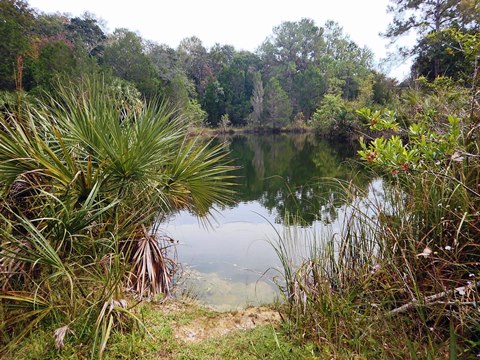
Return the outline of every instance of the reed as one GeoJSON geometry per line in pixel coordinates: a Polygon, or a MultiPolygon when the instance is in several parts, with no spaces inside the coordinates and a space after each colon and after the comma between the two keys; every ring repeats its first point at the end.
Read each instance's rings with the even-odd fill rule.
{"type": "Polygon", "coordinates": [[[365,194],[350,183],[337,183],[350,205],[341,209],[339,217],[340,228],[329,225],[319,226],[308,234],[299,231],[296,225],[288,226],[272,243],[282,264],[282,280],[279,284],[286,302],[284,313],[287,328],[297,340],[315,343],[319,354],[336,358],[442,358],[455,356],[474,357],[479,351],[478,332],[478,261],[480,253],[478,247],[478,199],[449,176],[427,172],[405,182],[395,177],[392,181],[384,180],[384,190],[376,195],[372,189],[365,194]]]}

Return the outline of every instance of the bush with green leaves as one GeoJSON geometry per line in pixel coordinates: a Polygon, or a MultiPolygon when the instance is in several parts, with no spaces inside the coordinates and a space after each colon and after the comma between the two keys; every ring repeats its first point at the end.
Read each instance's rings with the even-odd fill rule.
{"type": "MultiPolygon", "coordinates": [[[[411,275],[410,281],[405,281],[405,290],[416,294],[418,301],[425,302],[428,311],[419,313],[426,316],[421,321],[427,323],[431,321],[454,324],[457,334],[462,336],[463,347],[470,342],[480,319],[471,304],[478,301],[478,270],[480,231],[480,188],[480,159],[478,113],[475,108],[458,111],[458,102],[450,111],[461,116],[447,115],[450,100],[446,97],[443,106],[425,107],[432,99],[436,101],[444,89],[441,83],[437,92],[434,84],[430,84],[430,92],[425,94],[414,119],[406,129],[396,121],[396,115],[393,111],[375,112],[363,109],[358,112],[369,124],[370,128],[395,130],[397,134],[388,138],[380,137],[369,142],[361,141],[360,157],[371,167],[383,174],[387,174],[391,182],[397,186],[402,195],[399,206],[404,210],[385,221],[384,237],[390,240],[397,253],[391,262],[398,268],[408,268],[411,275]],[[442,299],[434,303],[433,299],[442,299]]],[[[465,104],[465,98],[456,99],[465,104]]],[[[472,343],[473,348],[478,347],[479,343],[472,343]]]]}
{"type": "Polygon", "coordinates": [[[327,137],[346,137],[351,135],[354,124],[353,123],[351,104],[346,101],[339,95],[327,94],[323,99],[319,107],[312,116],[312,124],[317,134],[327,137]]]}

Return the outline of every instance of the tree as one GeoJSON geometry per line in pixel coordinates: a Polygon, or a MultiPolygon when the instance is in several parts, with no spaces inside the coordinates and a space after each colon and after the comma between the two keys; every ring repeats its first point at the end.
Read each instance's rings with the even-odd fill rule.
{"type": "MultiPolygon", "coordinates": [[[[394,14],[393,22],[388,26],[385,36],[390,38],[393,42],[402,36],[414,30],[424,39],[429,35],[432,41],[428,44],[432,46],[433,76],[435,78],[441,74],[441,60],[439,54],[441,51],[442,41],[441,37],[435,36],[443,30],[452,27],[465,29],[478,26],[478,15],[474,16],[472,10],[479,6],[475,2],[458,0],[390,0],[392,4],[388,7],[388,11],[394,14]]],[[[419,42],[412,50],[402,49],[403,53],[410,55],[415,54],[419,46],[426,45],[419,42]]]]}
{"type": "Polygon", "coordinates": [[[324,31],[325,45],[325,52],[322,57],[320,66],[325,74],[325,80],[327,84],[328,92],[332,94],[341,94],[346,100],[354,100],[358,95],[360,83],[372,73],[373,53],[367,48],[361,48],[347,36],[337,22],[329,21],[325,25],[324,31]]]}
{"type": "Polygon", "coordinates": [[[289,124],[291,120],[292,111],[293,111],[290,101],[287,94],[283,89],[280,84],[279,80],[277,78],[273,78],[268,81],[265,91],[266,103],[267,120],[273,128],[278,128],[285,126],[289,124]]]}
{"type": "Polygon", "coordinates": [[[273,35],[268,38],[261,46],[259,50],[262,58],[269,65],[281,64],[285,65],[286,70],[302,71],[306,70],[307,66],[317,60],[323,46],[323,29],[316,26],[313,20],[305,18],[297,22],[284,22],[273,29],[273,35]]]}
{"type": "Polygon", "coordinates": [[[220,84],[224,91],[225,112],[228,113],[230,120],[234,126],[241,126],[245,125],[248,117],[251,112],[251,105],[250,100],[253,90],[253,74],[259,67],[259,60],[257,56],[247,51],[243,51],[236,54],[229,65],[224,67],[217,77],[220,84]]]}
{"type": "Polygon", "coordinates": [[[62,75],[66,75],[72,77],[77,74],[77,59],[75,55],[74,49],[72,44],[60,39],[47,39],[40,47],[38,51],[38,56],[28,60],[28,74],[31,74],[32,82],[28,84],[29,88],[37,87],[44,90],[50,89],[55,81],[57,76],[62,75]]]}
{"type": "Polygon", "coordinates": [[[273,29],[273,35],[266,39],[259,49],[259,54],[263,62],[263,72],[266,78],[277,77],[289,97],[291,101],[295,112],[305,111],[301,108],[300,103],[305,103],[304,99],[299,98],[299,94],[295,88],[295,79],[297,75],[305,72],[312,65],[317,66],[324,47],[323,33],[323,29],[316,26],[313,20],[305,18],[296,22],[284,22],[273,29]]]}
{"type": "Polygon", "coordinates": [[[234,58],[236,54],[235,48],[230,45],[221,45],[217,43],[208,51],[208,61],[212,70],[213,74],[218,74],[222,69],[230,64],[234,58]]]}
{"type": "Polygon", "coordinates": [[[177,75],[181,74],[186,76],[184,71],[179,63],[179,54],[172,48],[167,45],[163,44],[159,45],[154,43],[150,43],[147,45],[148,49],[147,54],[151,62],[157,70],[158,75],[164,83],[169,83],[175,79],[177,75]]]}
{"type": "Polygon", "coordinates": [[[297,73],[294,78],[293,89],[297,103],[299,112],[302,112],[306,118],[310,118],[312,114],[315,110],[322,97],[325,93],[327,88],[325,77],[320,67],[310,64],[305,71],[297,73]]]}
{"type": "Polygon", "coordinates": [[[72,42],[80,42],[90,56],[101,56],[104,50],[106,36],[101,28],[98,24],[98,20],[86,13],[82,18],[77,17],[70,19],[70,22],[65,26],[67,31],[68,37],[72,42]]]}
{"type": "Polygon", "coordinates": [[[252,96],[250,101],[253,109],[252,113],[249,116],[248,121],[249,125],[256,127],[261,125],[263,120],[264,106],[264,93],[263,83],[261,77],[261,73],[257,71],[253,76],[253,83],[254,87],[252,96]]]}
{"type": "Polygon", "coordinates": [[[65,33],[66,25],[70,20],[66,14],[47,14],[41,13],[36,15],[35,22],[33,32],[37,38],[51,38],[58,37],[65,33]]]}
{"type": "Polygon", "coordinates": [[[347,132],[347,128],[345,120],[346,112],[346,108],[345,101],[339,95],[327,94],[323,99],[319,107],[312,117],[314,127],[317,133],[323,136],[339,136],[343,135],[347,132]]]}
{"type": "Polygon", "coordinates": [[[22,0],[0,0],[0,89],[5,89],[12,90],[21,86],[21,82],[22,58],[27,55],[29,48],[29,35],[31,34],[34,21],[33,12],[28,6],[27,2],[22,0]]]}
{"type": "Polygon", "coordinates": [[[196,97],[195,87],[192,81],[183,73],[177,73],[172,80],[165,84],[164,89],[164,96],[184,117],[189,124],[195,126],[202,126],[207,117],[207,114],[201,107],[195,97],[196,97]]]}
{"type": "MultiPolygon", "coordinates": [[[[417,56],[412,67],[415,76],[423,76],[432,82],[438,75],[450,77],[454,79],[469,79],[472,75],[474,71],[474,62],[465,52],[465,48],[457,36],[459,32],[453,28],[449,28],[438,32],[432,32],[420,40],[416,47],[417,56]],[[439,73],[433,72],[438,66],[439,73]]],[[[471,33],[475,37],[474,32],[470,31],[465,34],[471,33]]]]}
{"type": "Polygon", "coordinates": [[[178,47],[177,51],[180,63],[188,77],[194,81],[197,93],[202,96],[206,86],[207,86],[209,78],[214,76],[208,61],[207,51],[198,37],[192,36],[193,37],[186,38],[181,41],[178,47]]]}
{"type": "Polygon", "coordinates": [[[155,95],[159,89],[159,80],[154,67],[145,52],[142,38],[138,35],[126,29],[116,29],[107,41],[108,45],[106,46],[104,55],[103,62],[107,67],[112,69],[114,75],[126,80],[130,81],[136,85],[139,91],[148,97],[155,95]]]}
{"type": "Polygon", "coordinates": [[[217,80],[211,79],[211,80],[206,87],[202,101],[202,108],[207,112],[208,116],[208,124],[211,126],[218,126],[220,119],[221,115],[225,114],[224,97],[224,90],[221,85],[217,80]]]}

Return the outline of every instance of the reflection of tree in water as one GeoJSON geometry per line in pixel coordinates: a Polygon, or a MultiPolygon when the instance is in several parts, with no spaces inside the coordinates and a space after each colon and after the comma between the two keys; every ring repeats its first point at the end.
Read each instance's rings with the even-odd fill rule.
{"type": "Polygon", "coordinates": [[[247,140],[248,147],[249,146],[253,152],[252,166],[255,171],[257,179],[258,178],[263,179],[265,176],[264,154],[263,150],[258,141],[251,141],[249,137],[247,140]]]}
{"type": "Polygon", "coordinates": [[[301,218],[306,226],[316,220],[333,221],[337,215],[336,210],[345,203],[345,199],[337,183],[327,179],[353,180],[358,187],[367,188],[369,180],[362,168],[347,160],[355,156],[355,151],[349,146],[342,144],[336,146],[316,139],[312,136],[307,134],[295,135],[288,135],[238,136],[231,139],[230,148],[236,165],[240,166],[239,175],[238,201],[246,201],[257,200],[270,211],[276,210],[277,215],[276,222],[291,221],[295,218],[301,218]]]}

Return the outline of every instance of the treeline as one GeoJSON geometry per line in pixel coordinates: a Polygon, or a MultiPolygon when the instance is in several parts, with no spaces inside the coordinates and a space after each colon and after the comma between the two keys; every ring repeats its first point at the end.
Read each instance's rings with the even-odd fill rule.
{"type": "Polygon", "coordinates": [[[108,34],[95,16],[87,13],[78,18],[62,14],[47,14],[34,11],[24,0],[1,0],[0,25],[1,46],[0,51],[0,89],[9,91],[22,90],[35,94],[50,90],[53,82],[58,76],[78,77],[87,72],[100,72],[119,79],[119,86],[130,87],[132,92],[138,90],[144,98],[163,97],[182,111],[194,126],[224,126],[285,127],[296,121],[297,126],[315,118],[314,114],[322,106],[331,106],[332,98],[337,102],[359,100],[364,105],[388,102],[395,82],[373,69],[374,57],[370,50],[358,46],[346,35],[338,24],[330,21],[320,28],[310,19],[283,23],[273,29],[273,33],[261,44],[256,52],[238,51],[233,46],[216,44],[207,49],[195,35],[182,41],[176,49],[146,40],[128,29],[118,29],[108,34]]]}

